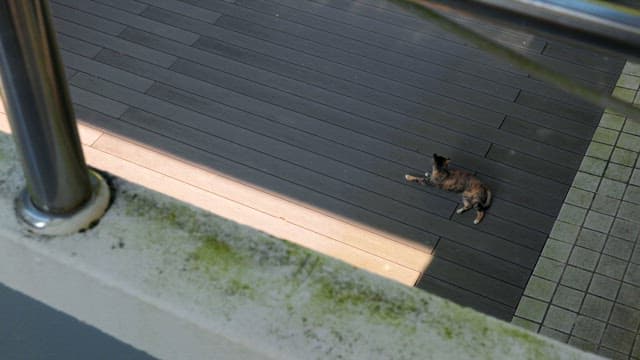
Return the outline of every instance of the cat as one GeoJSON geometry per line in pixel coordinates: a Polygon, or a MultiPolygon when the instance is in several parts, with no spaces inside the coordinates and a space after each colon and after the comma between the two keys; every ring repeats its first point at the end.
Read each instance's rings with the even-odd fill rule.
{"type": "Polygon", "coordinates": [[[455,211],[458,215],[476,206],[477,214],[473,224],[479,224],[483,219],[485,215],[485,210],[490,206],[492,199],[492,194],[489,188],[476,177],[474,175],[462,170],[448,168],[451,159],[433,153],[433,158],[432,173],[426,172],[424,177],[419,177],[411,175],[405,175],[406,181],[415,182],[424,185],[431,184],[438,188],[453,192],[462,193],[463,202],[463,206],[455,211]]]}

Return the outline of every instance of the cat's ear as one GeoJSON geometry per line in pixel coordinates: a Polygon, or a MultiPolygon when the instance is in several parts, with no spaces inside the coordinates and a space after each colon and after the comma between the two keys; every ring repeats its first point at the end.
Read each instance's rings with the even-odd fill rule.
{"type": "Polygon", "coordinates": [[[433,153],[433,158],[434,160],[438,158],[438,155],[435,153],[433,153]]]}

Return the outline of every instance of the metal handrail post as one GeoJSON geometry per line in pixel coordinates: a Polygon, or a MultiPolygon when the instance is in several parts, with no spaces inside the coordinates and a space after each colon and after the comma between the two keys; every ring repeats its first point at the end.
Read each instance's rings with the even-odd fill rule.
{"type": "Polygon", "coordinates": [[[18,215],[33,231],[51,235],[74,232],[96,221],[106,209],[109,197],[107,185],[99,175],[88,170],[83,154],[63,68],[52,25],[48,2],[44,0],[0,0],[0,81],[4,94],[3,99],[24,173],[27,188],[16,202],[18,215]]]}

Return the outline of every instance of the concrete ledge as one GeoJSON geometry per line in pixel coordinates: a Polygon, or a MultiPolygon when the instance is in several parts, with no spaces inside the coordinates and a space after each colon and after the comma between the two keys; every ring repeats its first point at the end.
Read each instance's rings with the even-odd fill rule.
{"type": "Polygon", "coordinates": [[[23,183],[10,139],[2,134],[0,138],[0,281],[160,358],[193,359],[327,359],[338,358],[361,359],[413,359],[417,358],[452,359],[586,359],[595,357],[420,291],[374,275],[259,232],[204,212],[123,181],[116,180],[116,200],[106,216],[96,228],[81,234],[53,239],[24,235],[15,220],[11,201],[23,183]]]}

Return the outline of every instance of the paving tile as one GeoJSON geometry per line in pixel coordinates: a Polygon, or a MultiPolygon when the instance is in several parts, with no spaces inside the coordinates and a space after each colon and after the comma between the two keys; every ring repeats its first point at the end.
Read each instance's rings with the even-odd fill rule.
{"type": "Polygon", "coordinates": [[[605,177],[611,179],[622,182],[626,183],[630,178],[633,168],[613,163],[609,163],[605,172],[605,177]]]}
{"type": "Polygon", "coordinates": [[[546,309],[547,311],[548,304],[539,300],[538,300],[524,296],[521,299],[515,314],[519,317],[532,321],[539,323],[541,323],[545,315],[546,309]]]}
{"type": "Polygon", "coordinates": [[[573,244],[577,237],[580,227],[577,225],[568,223],[561,221],[556,221],[553,227],[549,236],[554,239],[562,241],[568,243],[573,244]]]}
{"type": "Polygon", "coordinates": [[[615,145],[619,132],[617,131],[601,127],[598,127],[595,132],[592,140],[602,143],[610,145],[615,145]]]}
{"type": "Polygon", "coordinates": [[[569,287],[580,290],[585,291],[588,287],[592,277],[592,273],[572,266],[567,266],[561,278],[560,283],[569,287]]]}
{"type": "Polygon", "coordinates": [[[626,271],[627,263],[626,261],[604,254],[600,256],[600,260],[596,268],[596,272],[618,280],[622,280],[626,271]]]}
{"type": "Polygon", "coordinates": [[[539,332],[540,334],[552,339],[565,343],[569,340],[569,334],[560,331],[544,326],[542,326],[539,332]]]}
{"type": "Polygon", "coordinates": [[[640,169],[638,169],[636,168],[633,172],[632,176],[629,182],[631,185],[640,186],[640,169]]]}
{"type": "Polygon", "coordinates": [[[623,68],[622,74],[629,74],[637,76],[640,76],[640,64],[633,62],[627,62],[623,68]]]}
{"type": "Polygon", "coordinates": [[[565,200],[565,202],[574,205],[584,208],[590,208],[592,200],[594,196],[594,193],[573,187],[569,191],[565,200]]]}
{"type": "Polygon", "coordinates": [[[622,200],[620,200],[603,195],[599,194],[596,194],[591,205],[591,209],[604,214],[615,216],[617,212],[619,206],[622,200]]]}
{"type": "Polygon", "coordinates": [[[587,150],[586,155],[592,157],[604,160],[609,160],[611,154],[614,146],[604,144],[597,142],[591,142],[587,150]]]}
{"type": "Polygon", "coordinates": [[[614,221],[610,234],[619,238],[631,241],[635,241],[640,233],[640,224],[621,219],[618,218],[614,221]]]}
{"type": "Polygon", "coordinates": [[[610,236],[607,240],[604,248],[602,253],[609,255],[625,260],[629,260],[633,252],[634,244],[633,242],[628,241],[610,236]]]}
{"type": "Polygon", "coordinates": [[[630,354],[631,352],[635,335],[634,333],[629,331],[612,325],[608,325],[605,329],[602,339],[601,344],[606,347],[626,354],[630,354]]]}
{"type": "Polygon", "coordinates": [[[600,254],[599,253],[582,247],[575,246],[572,251],[568,263],[579,268],[582,268],[586,270],[593,271],[597,265],[600,254]]]}
{"type": "Polygon", "coordinates": [[[640,310],[635,309],[630,307],[619,304],[614,304],[614,305],[609,322],[610,323],[630,331],[636,332],[640,326],[640,310]]]}
{"type": "Polygon", "coordinates": [[[583,225],[586,229],[587,228],[605,233],[608,233],[612,223],[614,219],[612,216],[601,214],[597,212],[593,211],[589,211],[583,225]]]}
{"type": "Polygon", "coordinates": [[[605,178],[600,182],[600,186],[598,188],[597,193],[618,199],[622,199],[626,187],[625,183],[605,178]]]}
{"type": "Polygon", "coordinates": [[[530,331],[537,332],[540,328],[540,324],[534,322],[526,319],[515,316],[514,316],[511,322],[513,324],[519,327],[526,329],[530,331]]]}
{"type": "Polygon", "coordinates": [[[605,322],[581,315],[579,315],[576,320],[572,334],[590,342],[598,344],[600,341],[605,328],[606,324],[605,322]]]}
{"type": "MultiPolygon", "coordinates": [[[[595,192],[598,188],[601,178],[598,176],[586,173],[586,172],[579,171],[576,175],[574,179],[573,186],[589,191],[595,192]]],[[[604,167],[603,170],[604,172],[604,167]]]]}
{"type": "Polygon", "coordinates": [[[618,293],[617,302],[640,310],[640,287],[630,284],[623,282],[618,293]]]}
{"type": "Polygon", "coordinates": [[[640,358],[640,335],[639,333],[636,337],[635,343],[631,354],[633,357],[640,358]]]}
{"type": "Polygon", "coordinates": [[[580,170],[593,175],[602,176],[607,165],[607,161],[602,159],[598,159],[593,157],[585,156],[580,166],[580,170]]]}
{"type": "Polygon", "coordinates": [[[537,263],[533,273],[534,275],[556,282],[558,282],[562,274],[564,267],[565,266],[563,262],[559,262],[542,256],[540,256],[537,263]]]}
{"type": "Polygon", "coordinates": [[[625,117],[620,115],[604,112],[600,122],[600,126],[615,130],[620,130],[622,129],[625,122],[625,117]]]}
{"type": "Polygon", "coordinates": [[[524,292],[524,294],[530,297],[538,299],[546,302],[550,301],[553,295],[554,291],[556,287],[556,283],[533,275],[530,279],[524,292]]]}
{"type": "Polygon", "coordinates": [[[603,233],[584,228],[580,232],[577,239],[576,244],[582,247],[590,249],[599,252],[601,252],[605,244],[607,236],[603,233]]]}
{"type": "Polygon", "coordinates": [[[634,135],[640,135],[640,122],[636,121],[627,121],[624,126],[623,131],[634,135]]]}
{"type": "Polygon", "coordinates": [[[611,95],[623,101],[631,103],[633,100],[635,96],[636,92],[636,90],[628,89],[620,87],[616,87],[611,95]]]}
{"type": "Polygon", "coordinates": [[[626,273],[623,280],[628,283],[630,283],[636,286],[640,286],[640,266],[639,264],[629,263],[628,266],[626,273]]]}
{"type": "MultiPolygon", "coordinates": [[[[640,152],[640,137],[638,136],[622,132],[620,135],[617,142],[617,147],[637,152],[640,152]]],[[[598,154],[603,155],[606,153],[606,149],[597,148],[598,154]]]]}
{"type": "Polygon", "coordinates": [[[562,285],[561,284],[553,295],[552,304],[570,310],[574,312],[578,312],[580,308],[583,299],[585,295],[582,291],[576,290],[562,285]]]}
{"type": "Polygon", "coordinates": [[[611,157],[611,161],[625,166],[634,167],[635,164],[638,157],[638,153],[624,149],[620,148],[615,148],[611,157]]]}
{"type": "Polygon", "coordinates": [[[607,321],[613,305],[612,301],[608,300],[595,296],[591,294],[587,294],[583,302],[580,312],[581,315],[585,315],[603,321],[607,321]]]}
{"type": "Polygon", "coordinates": [[[589,293],[611,300],[615,300],[617,296],[619,289],[621,285],[621,281],[616,280],[599,274],[594,274],[591,282],[589,288],[589,293]]]}
{"type": "Polygon", "coordinates": [[[577,313],[566,310],[553,305],[551,305],[544,320],[543,325],[544,326],[566,333],[570,333],[577,317],[577,313]]]}
{"type": "Polygon", "coordinates": [[[586,216],[587,210],[580,207],[575,206],[567,204],[564,204],[561,209],[558,216],[558,220],[571,224],[582,225],[586,216]]]}
{"type": "Polygon", "coordinates": [[[640,246],[636,244],[636,245],[632,253],[630,260],[631,263],[640,264],[640,246]]]}
{"type": "Polygon", "coordinates": [[[571,245],[554,239],[549,238],[543,250],[542,255],[549,258],[562,262],[566,262],[568,258],[571,251],[571,245]]]}
{"type": "Polygon", "coordinates": [[[571,336],[569,339],[568,344],[576,348],[589,352],[593,352],[597,351],[598,345],[598,344],[590,342],[574,336],[571,336]]]}
{"type": "Polygon", "coordinates": [[[618,80],[616,84],[616,86],[633,90],[637,90],[640,84],[640,77],[628,74],[622,74],[618,80]]]}
{"type": "Polygon", "coordinates": [[[626,191],[624,196],[624,200],[627,201],[637,204],[640,204],[640,187],[631,185],[629,185],[626,191]]]}
{"type": "Polygon", "coordinates": [[[618,212],[617,217],[634,222],[640,223],[640,205],[631,203],[629,202],[623,201],[620,207],[618,212]]]}
{"type": "Polygon", "coordinates": [[[602,356],[608,359],[615,360],[628,360],[628,355],[624,354],[621,353],[605,347],[601,347],[598,351],[597,354],[602,356]]]}

